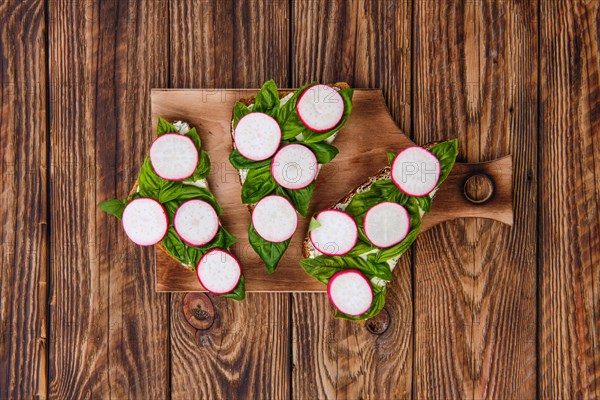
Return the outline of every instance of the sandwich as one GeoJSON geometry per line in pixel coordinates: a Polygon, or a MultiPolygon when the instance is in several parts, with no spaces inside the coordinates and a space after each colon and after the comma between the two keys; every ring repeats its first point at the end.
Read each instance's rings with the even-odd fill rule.
{"type": "Polygon", "coordinates": [[[303,244],[303,254],[305,258],[299,262],[306,272],[326,285],[329,298],[335,309],[335,317],[353,320],[362,320],[371,318],[378,314],[385,304],[386,286],[392,279],[392,272],[401,256],[406,252],[418,236],[423,215],[429,211],[435,194],[454,166],[457,154],[457,139],[430,145],[425,148],[417,146],[407,148],[397,154],[388,153],[389,164],[341,199],[329,209],[321,211],[311,218],[307,235],[303,244]]]}
{"type": "Polygon", "coordinates": [[[243,203],[247,204],[252,217],[248,233],[250,244],[263,261],[269,274],[274,272],[297,227],[298,215],[307,216],[308,208],[315,186],[315,180],[322,165],[331,162],[338,153],[338,149],[331,144],[349,117],[352,109],[353,90],[346,84],[323,85],[316,82],[310,83],[295,91],[279,91],[273,80],[265,83],[257,95],[249,99],[238,101],[234,106],[231,130],[233,145],[230,162],[238,172],[242,186],[241,197],[243,203]]]}
{"type": "Polygon", "coordinates": [[[157,127],[157,136],[142,166],[136,183],[126,200],[112,199],[99,204],[100,209],[121,219],[123,228],[130,240],[141,246],[155,245],[187,269],[194,270],[201,284],[207,291],[237,300],[243,300],[245,296],[245,285],[240,262],[228,251],[237,239],[220,224],[219,215],[223,212],[214,195],[210,192],[207,180],[211,167],[209,155],[201,147],[201,141],[196,130],[183,121],[171,123],[159,117],[157,127]]]}

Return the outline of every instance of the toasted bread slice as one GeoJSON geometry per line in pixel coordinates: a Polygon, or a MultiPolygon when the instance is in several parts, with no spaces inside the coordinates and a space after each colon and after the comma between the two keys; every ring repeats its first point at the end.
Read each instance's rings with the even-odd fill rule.
{"type": "MultiPolygon", "coordinates": [[[[278,92],[281,104],[285,104],[285,103],[296,91],[284,90],[280,90],[278,92]]],[[[337,88],[341,90],[346,89],[351,87],[345,82],[338,82],[328,86],[337,88]]],[[[255,101],[255,96],[245,99],[239,99],[238,101],[249,107],[253,105],[255,101]]],[[[248,170],[237,170],[238,175],[240,178],[240,185],[243,185],[248,170]]],[[[230,132],[232,141],[232,150],[235,150],[234,132],[233,121],[233,112],[232,114],[232,119],[231,128],[230,132]]],[[[337,132],[330,137],[325,141],[329,144],[333,143],[337,134],[337,132]]],[[[253,209],[253,204],[248,204],[247,207],[251,214],[253,209]]],[[[320,163],[319,166],[320,169],[320,163]]]]}
{"type": "MultiPolygon", "coordinates": [[[[181,265],[186,269],[194,271],[196,266],[184,264],[170,253],[163,245],[161,241],[154,246],[164,253],[168,255],[172,259],[181,265]]],[[[173,124],[180,129],[177,133],[184,134],[190,129],[189,125],[184,121],[177,121],[173,124]]],[[[195,185],[202,187],[210,191],[209,185],[207,179],[202,179],[199,181],[193,182],[184,182],[184,184],[195,185]]],[[[138,185],[138,181],[136,180],[128,196],[127,201],[131,200],[135,193],[139,192],[138,185]]],[[[218,225],[222,226],[221,224],[218,225]]]]}
{"type": "MultiPolygon", "coordinates": [[[[369,190],[372,184],[381,180],[391,179],[391,166],[386,166],[380,170],[374,175],[370,177],[363,183],[348,193],[330,208],[344,210],[356,194],[369,190]]],[[[309,237],[308,231],[303,243],[303,247],[302,251],[305,258],[313,258],[321,254],[313,245],[309,237]]],[[[388,261],[391,269],[393,270],[401,256],[388,261]]],[[[436,142],[431,142],[423,146],[424,148],[429,149],[438,144],[443,142],[441,140],[436,142]]]]}

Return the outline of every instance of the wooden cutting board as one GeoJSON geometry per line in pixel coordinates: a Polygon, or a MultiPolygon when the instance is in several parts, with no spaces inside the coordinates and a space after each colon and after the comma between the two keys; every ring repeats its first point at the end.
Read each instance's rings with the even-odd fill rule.
{"type": "MultiPolygon", "coordinates": [[[[327,287],[305,273],[297,261],[302,258],[302,243],[307,231],[309,219],[300,217],[297,231],[275,273],[268,274],[246,238],[251,215],[240,199],[241,186],[235,169],[229,164],[228,157],[232,149],[230,130],[233,105],[238,99],[251,97],[257,93],[257,89],[154,89],[151,94],[152,120],[155,129],[159,115],[169,121],[184,120],[197,129],[202,141],[202,148],[208,152],[212,166],[208,182],[223,209],[221,222],[238,240],[231,250],[241,261],[246,281],[246,290],[254,292],[324,292],[327,287]]],[[[414,144],[395,124],[386,107],[381,90],[354,90],[352,115],[333,144],[341,151],[334,161],[324,166],[319,175],[309,210],[309,215],[331,206],[353,189],[387,165],[387,151],[397,152],[414,144]]],[[[446,220],[465,217],[491,218],[512,226],[512,160],[510,156],[492,162],[472,164],[457,163],[437,194],[430,212],[423,219],[422,232],[446,220]]],[[[156,252],[156,290],[163,292],[190,291],[204,291],[193,272],[185,269],[161,251],[156,252]]]]}

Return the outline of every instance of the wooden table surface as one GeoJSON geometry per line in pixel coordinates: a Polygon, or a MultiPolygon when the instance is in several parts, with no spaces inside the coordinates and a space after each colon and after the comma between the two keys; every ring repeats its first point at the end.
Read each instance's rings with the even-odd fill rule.
{"type": "Polygon", "coordinates": [[[320,0],[211,1],[203,0],[5,0],[0,3],[0,175],[1,179],[0,358],[0,398],[255,398],[444,399],[465,398],[534,399],[600,398],[600,3],[596,0],[320,0]],[[389,329],[375,335],[362,325],[333,319],[331,307],[323,294],[249,294],[243,304],[211,296],[204,311],[214,308],[214,324],[208,329],[194,329],[184,317],[184,303],[205,298],[154,292],[153,250],[136,247],[126,240],[117,220],[98,211],[97,204],[107,198],[127,195],[151,140],[150,88],[256,87],[271,77],[282,87],[295,87],[312,80],[349,82],[353,87],[381,87],[395,122],[417,143],[459,136],[461,162],[485,161],[512,154],[514,162],[514,227],[476,218],[447,222],[424,233],[396,269],[386,308],[389,329]]]}

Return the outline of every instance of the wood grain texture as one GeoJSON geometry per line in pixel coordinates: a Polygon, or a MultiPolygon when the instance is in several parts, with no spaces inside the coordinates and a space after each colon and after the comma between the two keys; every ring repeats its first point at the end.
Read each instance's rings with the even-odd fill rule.
{"type": "Polygon", "coordinates": [[[64,0],[48,2],[52,112],[51,132],[52,152],[53,289],[50,302],[51,318],[50,396],[58,398],[161,398],[167,396],[169,383],[168,330],[168,298],[153,291],[153,251],[135,246],[127,240],[118,220],[99,211],[96,204],[111,197],[126,197],[151,141],[149,88],[166,84],[168,67],[167,29],[163,21],[168,13],[165,2],[86,2],[64,0]]]}
{"type": "Polygon", "coordinates": [[[35,0],[16,3],[10,1],[0,3],[0,201],[0,326],[0,398],[47,398],[47,326],[48,320],[46,304],[49,237],[47,207],[47,139],[48,133],[46,121],[47,95],[45,32],[46,28],[43,2],[35,0]]]}
{"type": "Polygon", "coordinates": [[[540,152],[541,162],[540,255],[540,303],[539,328],[540,365],[539,378],[540,398],[600,398],[600,214],[600,69],[599,43],[600,39],[600,2],[558,2],[543,0],[541,4],[541,65],[540,74],[542,103],[541,112],[540,152]]]}
{"type": "MultiPolygon", "coordinates": [[[[171,121],[185,120],[201,132],[203,148],[211,156],[212,168],[208,181],[211,190],[219,200],[224,211],[219,220],[239,241],[231,248],[244,267],[247,291],[326,292],[326,286],[304,272],[298,265],[303,257],[303,246],[310,218],[301,218],[290,246],[273,274],[267,273],[263,263],[248,243],[247,233],[251,218],[246,205],[241,202],[241,187],[236,171],[227,162],[232,146],[230,127],[231,113],[237,99],[255,95],[256,89],[232,89],[166,90],[152,90],[152,118],[155,125],[159,116],[171,121]]],[[[317,185],[308,210],[308,216],[332,206],[354,189],[376,174],[388,164],[387,151],[399,152],[403,149],[414,145],[395,124],[387,110],[381,90],[356,89],[354,93],[352,114],[334,143],[340,152],[333,163],[324,166],[317,179],[317,185]],[[342,166],[360,166],[360,168],[346,168],[342,166]]],[[[503,159],[486,163],[457,164],[438,193],[431,212],[423,218],[422,232],[444,221],[468,216],[488,218],[512,224],[512,159],[508,156],[503,159]],[[485,203],[475,205],[464,196],[464,184],[468,176],[477,173],[485,174],[493,180],[495,188],[492,197],[485,203]]],[[[193,271],[184,268],[164,252],[158,251],[156,259],[156,286],[158,291],[192,291],[203,290],[193,271]]]]}
{"type": "MultiPolygon", "coordinates": [[[[410,255],[405,255],[396,267],[386,306],[392,320],[390,328],[383,335],[373,336],[363,326],[332,318],[333,310],[324,294],[294,294],[292,307],[293,339],[292,343],[293,355],[292,386],[296,398],[411,398],[412,334],[411,272],[410,255]]],[[[411,2],[403,1],[293,1],[292,86],[296,87],[312,80],[324,82],[346,81],[353,87],[382,87],[387,105],[398,126],[407,133],[410,126],[410,94],[411,2]]]]}
{"type": "Polygon", "coordinates": [[[536,398],[536,224],[537,30],[537,3],[516,1],[436,2],[422,0],[415,3],[414,62],[414,139],[418,142],[454,137],[459,137],[461,157],[471,162],[493,159],[511,153],[514,159],[515,223],[512,229],[497,223],[475,219],[446,223],[419,237],[415,251],[415,359],[414,370],[416,396],[424,398],[536,398]]]}
{"type": "MultiPolygon", "coordinates": [[[[289,344],[290,336],[288,320],[290,303],[288,294],[263,294],[249,295],[243,303],[213,297],[216,314],[222,316],[223,326],[217,325],[203,333],[201,343],[211,344],[198,346],[195,339],[180,325],[188,323],[179,318],[184,294],[173,294],[171,305],[171,344],[172,354],[171,377],[171,394],[174,399],[233,397],[252,398],[288,398],[290,391],[289,365],[290,359],[289,344]]],[[[170,4],[171,21],[189,21],[184,24],[170,24],[171,36],[170,50],[173,67],[171,71],[171,82],[174,87],[258,87],[266,80],[273,79],[281,86],[288,86],[287,73],[289,57],[289,2],[283,0],[238,2],[233,0],[210,2],[199,0],[172,0],[170,4]]],[[[231,170],[230,180],[235,175],[235,171],[224,161],[231,170]]],[[[207,134],[199,130],[202,140],[207,134]]],[[[240,217],[247,218],[245,209],[240,217]]]]}

